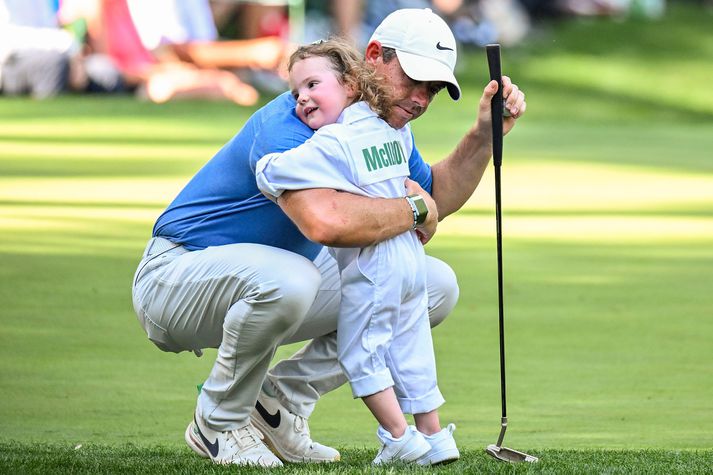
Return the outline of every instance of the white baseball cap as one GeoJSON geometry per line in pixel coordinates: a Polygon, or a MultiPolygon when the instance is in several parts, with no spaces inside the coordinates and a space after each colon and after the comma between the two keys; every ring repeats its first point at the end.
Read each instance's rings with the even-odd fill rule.
{"type": "Polygon", "coordinates": [[[403,70],[411,79],[419,81],[442,81],[447,83],[447,88],[452,99],[457,100],[461,97],[460,87],[453,73],[456,63],[457,56],[455,39],[450,29],[444,20],[427,8],[425,9],[403,9],[397,10],[387,16],[377,28],[369,41],[377,41],[383,46],[395,49],[400,63],[403,70]]]}

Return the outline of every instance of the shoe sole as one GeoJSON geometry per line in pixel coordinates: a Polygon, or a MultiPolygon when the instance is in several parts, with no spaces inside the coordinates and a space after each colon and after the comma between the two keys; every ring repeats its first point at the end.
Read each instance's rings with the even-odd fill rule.
{"type": "Polygon", "coordinates": [[[192,427],[193,429],[193,423],[190,423],[187,428],[185,433],[184,438],[188,446],[197,454],[202,457],[206,458],[210,458],[208,452],[203,448],[199,440],[194,439],[193,434],[192,427]]]}
{"type": "Polygon", "coordinates": [[[460,457],[459,456],[455,456],[455,457],[443,459],[438,461],[431,462],[423,464],[419,464],[419,465],[426,466],[438,466],[447,465],[452,463],[458,461],[460,457]]]}
{"type": "Polygon", "coordinates": [[[460,455],[457,451],[447,450],[438,453],[434,456],[430,457],[429,460],[421,462],[419,459],[417,462],[418,464],[424,466],[431,466],[446,465],[452,463],[460,459],[460,455]]]}
{"type": "Polygon", "coordinates": [[[432,463],[431,466],[435,466],[446,465],[450,464],[459,460],[460,456],[456,456],[456,457],[444,459],[443,460],[432,463]]]}

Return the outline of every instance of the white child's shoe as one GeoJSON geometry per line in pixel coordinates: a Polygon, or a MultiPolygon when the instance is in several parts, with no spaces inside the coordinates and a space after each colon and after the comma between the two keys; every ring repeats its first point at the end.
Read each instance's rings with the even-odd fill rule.
{"type": "Polygon", "coordinates": [[[429,444],[431,448],[428,452],[417,460],[418,465],[433,465],[450,463],[459,459],[460,455],[454,439],[453,434],[456,428],[455,424],[451,423],[439,432],[428,436],[423,436],[429,444]]]}
{"type": "Polygon", "coordinates": [[[399,438],[395,438],[387,431],[380,426],[377,431],[377,436],[382,444],[382,446],[373,462],[374,465],[386,464],[400,462],[406,463],[415,461],[426,454],[431,450],[431,446],[420,432],[418,432],[414,426],[408,426],[403,436],[399,438]]]}

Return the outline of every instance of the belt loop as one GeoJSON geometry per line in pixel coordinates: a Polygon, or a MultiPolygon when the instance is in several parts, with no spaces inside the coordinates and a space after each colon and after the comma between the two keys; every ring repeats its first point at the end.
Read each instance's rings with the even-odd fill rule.
{"type": "Polygon", "coordinates": [[[147,247],[144,254],[144,257],[150,256],[151,255],[151,251],[153,248],[156,242],[156,238],[151,238],[151,239],[148,246],[147,247]]]}
{"type": "Polygon", "coordinates": [[[183,250],[182,246],[162,237],[152,237],[148,242],[143,258],[145,259],[154,255],[162,254],[171,250],[180,248],[179,251],[183,250]]]}

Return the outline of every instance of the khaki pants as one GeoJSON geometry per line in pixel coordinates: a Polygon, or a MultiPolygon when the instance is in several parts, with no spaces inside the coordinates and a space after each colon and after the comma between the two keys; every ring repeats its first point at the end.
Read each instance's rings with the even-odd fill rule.
{"type": "MultiPolygon", "coordinates": [[[[292,252],[257,244],[234,244],[190,251],[163,238],[154,238],[149,241],[134,278],[132,293],[135,311],[150,340],[165,352],[198,351],[204,348],[218,348],[217,358],[198,399],[198,412],[214,430],[231,430],[246,424],[277,346],[298,341],[312,340],[292,357],[279,363],[266,376],[283,405],[298,415],[309,417],[319,397],[347,382],[337,362],[336,331],[340,300],[339,272],[335,261],[325,248],[313,262],[292,252]]],[[[442,322],[457,302],[458,290],[454,272],[442,261],[426,257],[430,320],[432,326],[442,322]]]]}

